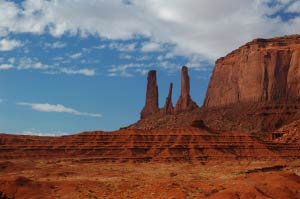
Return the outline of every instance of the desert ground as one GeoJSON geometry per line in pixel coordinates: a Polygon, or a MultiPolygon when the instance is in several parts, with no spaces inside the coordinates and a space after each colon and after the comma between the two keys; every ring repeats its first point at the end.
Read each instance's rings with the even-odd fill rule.
{"type": "Polygon", "coordinates": [[[247,160],[219,162],[195,163],[180,162],[164,163],[125,163],[83,162],[79,159],[28,159],[8,160],[0,162],[0,190],[7,198],[22,199],[52,198],[63,199],[90,199],[104,198],[119,199],[127,198],[150,199],[169,199],[231,198],[276,198],[280,199],[287,198],[300,198],[300,160],[292,161],[281,160],[273,161],[254,161],[247,160]]]}

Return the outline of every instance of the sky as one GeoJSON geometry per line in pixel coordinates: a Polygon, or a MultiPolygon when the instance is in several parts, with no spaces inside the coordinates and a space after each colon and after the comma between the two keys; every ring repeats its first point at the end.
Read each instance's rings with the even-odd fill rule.
{"type": "Polygon", "coordinates": [[[267,38],[300,33],[300,0],[145,0],[14,0],[0,0],[0,132],[5,133],[48,135],[72,134],[84,131],[101,130],[112,131],[131,124],[138,120],[145,101],[147,71],[156,69],[159,89],[159,105],[163,107],[170,81],[174,83],[173,96],[173,105],[177,101],[180,90],[180,70],[183,65],[188,66],[191,82],[191,96],[198,105],[202,105],[207,87],[216,59],[227,54],[247,42],[256,38],[267,38]]]}

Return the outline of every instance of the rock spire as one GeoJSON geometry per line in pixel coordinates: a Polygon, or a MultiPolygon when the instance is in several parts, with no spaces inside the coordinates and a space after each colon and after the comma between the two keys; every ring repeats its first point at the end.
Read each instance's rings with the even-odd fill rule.
{"type": "Polygon", "coordinates": [[[167,97],[165,102],[164,111],[165,114],[173,114],[174,110],[174,108],[172,102],[172,95],[173,83],[170,83],[168,96],[167,97]]]}
{"type": "Polygon", "coordinates": [[[141,119],[153,114],[159,112],[158,97],[158,88],[156,78],[156,72],[155,70],[151,70],[150,72],[149,70],[147,81],[148,79],[146,95],[146,100],[145,105],[141,112],[141,119]]]}
{"type": "Polygon", "coordinates": [[[191,99],[190,94],[190,81],[188,73],[188,68],[185,66],[182,67],[181,76],[181,94],[176,104],[175,111],[176,113],[180,112],[189,111],[194,109],[198,107],[196,103],[191,99]]]}

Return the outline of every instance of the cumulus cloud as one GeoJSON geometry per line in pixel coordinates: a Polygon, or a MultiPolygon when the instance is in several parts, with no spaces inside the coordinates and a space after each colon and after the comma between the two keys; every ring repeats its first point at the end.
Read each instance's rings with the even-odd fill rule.
{"type": "Polygon", "coordinates": [[[159,43],[169,43],[174,45],[176,53],[189,57],[196,54],[203,59],[214,59],[227,53],[250,40],[259,37],[269,37],[296,33],[300,31],[300,16],[296,15],[285,22],[280,16],[278,12],[298,13],[298,1],[288,0],[230,0],[203,0],[199,1],[191,0],[142,0],[133,0],[129,1],[114,0],[106,1],[100,0],[96,1],[54,0],[26,0],[20,5],[7,0],[0,0],[0,18],[6,18],[0,21],[0,35],[4,36],[11,32],[16,33],[27,32],[42,34],[47,31],[54,36],[58,37],[64,34],[78,34],[84,37],[88,35],[97,35],[103,38],[114,40],[128,40],[143,37],[159,43]]]}
{"type": "Polygon", "coordinates": [[[71,134],[69,133],[57,130],[55,130],[47,132],[42,131],[37,129],[31,128],[31,129],[19,132],[10,132],[9,134],[23,135],[40,136],[59,136],[71,134]]]}
{"type": "MultiPolygon", "coordinates": [[[[46,64],[42,62],[37,58],[26,58],[24,57],[19,59],[11,58],[7,59],[8,63],[4,63],[0,64],[0,70],[8,70],[12,69],[23,70],[39,70],[43,71],[44,74],[49,74],[53,75],[62,74],[74,75],[95,76],[96,74],[96,70],[92,69],[84,68],[75,69],[66,67],[58,67],[60,66],[55,64],[53,65],[46,64]]],[[[57,61],[61,61],[65,58],[61,57],[56,57],[55,60],[57,61]]]]}
{"type": "Polygon", "coordinates": [[[69,74],[78,74],[88,76],[94,76],[96,75],[96,71],[92,69],[88,69],[84,68],[80,69],[75,70],[77,69],[65,68],[60,68],[60,72],[62,73],[69,74]]]}
{"type": "Polygon", "coordinates": [[[70,58],[75,59],[77,59],[81,57],[82,55],[82,53],[77,53],[70,55],[70,58]]]}
{"type": "Polygon", "coordinates": [[[46,48],[50,48],[55,49],[62,48],[66,47],[66,43],[57,41],[58,42],[49,43],[45,43],[44,46],[46,48]]]}
{"type": "Polygon", "coordinates": [[[10,51],[15,49],[23,45],[22,42],[21,42],[17,40],[13,40],[4,39],[0,40],[0,51],[10,51]]]}
{"type": "Polygon", "coordinates": [[[8,59],[8,62],[12,64],[16,63],[15,62],[15,58],[12,57],[8,59]]]}
{"type": "Polygon", "coordinates": [[[34,110],[42,112],[50,112],[63,113],[67,113],[75,115],[87,116],[94,117],[99,117],[103,116],[101,114],[91,113],[81,112],[75,109],[66,107],[64,105],[58,104],[39,103],[32,103],[22,102],[18,102],[17,105],[22,106],[28,106],[32,108],[34,110]]]}
{"type": "Polygon", "coordinates": [[[30,69],[45,70],[51,68],[50,66],[39,61],[37,60],[39,59],[33,58],[22,58],[19,60],[19,64],[17,68],[19,70],[26,70],[30,69]]]}
{"type": "Polygon", "coordinates": [[[146,74],[146,70],[147,72],[149,68],[160,65],[162,68],[164,64],[162,63],[147,63],[149,64],[141,63],[129,63],[127,64],[114,65],[106,72],[108,72],[107,75],[111,77],[119,76],[120,77],[132,77],[134,73],[142,74],[142,75],[146,74]]]}
{"type": "Polygon", "coordinates": [[[14,68],[14,66],[10,64],[0,64],[0,70],[8,70],[14,68]]]}
{"type": "Polygon", "coordinates": [[[161,51],[162,49],[161,45],[157,43],[153,42],[146,42],[148,43],[143,43],[141,50],[143,52],[151,52],[155,51],[153,52],[161,51]]]}
{"type": "Polygon", "coordinates": [[[298,13],[299,15],[300,11],[300,2],[298,1],[296,1],[293,3],[288,7],[286,11],[292,13],[298,13]]]}
{"type": "MultiPolygon", "coordinates": [[[[115,42],[110,43],[107,47],[108,47],[108,48],[120,51],[126,51],[126,52],[130,51],[134,51],[136,47],[136,43],[130,43],[126,44],[115,42]]],[[[101,49],[100,47],[102,46],[97,47],[100,49],[101,49]]]]}

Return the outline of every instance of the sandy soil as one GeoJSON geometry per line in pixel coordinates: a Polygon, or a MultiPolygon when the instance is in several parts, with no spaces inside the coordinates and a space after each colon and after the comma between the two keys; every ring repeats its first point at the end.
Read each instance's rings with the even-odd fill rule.
{"type": "Polygon", "coordinates": [[[66,159],[46,160],[45,159],[35,160],[23,159],[25,160],[12,160],[0,161],[0,191],[10,198],[21,199],[49,198],[72,199],[82,198],[86,199],[107,198],[115,199],[122,198],[154,199],[181,198],[228,198],[232,199],[237,198],[276,198],[280,199],[287,198],[300,198],[300,160],[289,162],[281,161],[267,162],[257,161],[251,162],[246,160],[230,162],[214,162],[203,164],[177,163],[112,163],[84,162],[74,159],[70,160],[66,159]]]}

